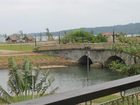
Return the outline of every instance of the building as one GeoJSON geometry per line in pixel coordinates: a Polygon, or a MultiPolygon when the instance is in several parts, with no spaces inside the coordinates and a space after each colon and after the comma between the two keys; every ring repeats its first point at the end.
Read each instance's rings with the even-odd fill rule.
{"type": "Polygon", "coordinates": [[[17,43],[19,39],[18,35],[16,34],[12,34],[14,35],[8,36],[5,40],[6,42],[11,43],[17,43]]]}
{"type": "Polygon", "coordinates": [[[35,41],[35,38],[33,36],[29,35],[27,36],[26,34],[24,38],[23,36],[23,41],[26,43],[30,43],[35,41]]]}
{"type": "Polygon", "coordinates": [[[103,36],[107,37],[108,42],[113,42],[113,33],[111,32],[105,32],[101,33],[103,36]]]}

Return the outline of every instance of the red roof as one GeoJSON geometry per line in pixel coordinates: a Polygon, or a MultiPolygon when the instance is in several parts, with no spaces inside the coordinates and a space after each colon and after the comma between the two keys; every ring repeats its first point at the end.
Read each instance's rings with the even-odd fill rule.
{"type": "Polygon", "coordinates": [[[114,34],[111,32],[103,32],[102,35],[107,36],[112,36],[114,34]]]}

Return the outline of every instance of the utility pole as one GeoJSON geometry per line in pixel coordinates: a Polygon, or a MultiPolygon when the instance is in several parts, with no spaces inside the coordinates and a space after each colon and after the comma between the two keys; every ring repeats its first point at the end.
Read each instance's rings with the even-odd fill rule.
{"type": "Polygon", "coordinates": [[[60,39],[61,41],[60,35],[60,33],[58,37],[59,37],[59,45],[60,43],[60,39]]]}
{"type": "Polygon", "coordinates": [[[35,46],[37,46],[36,35],[35,36],[35,46]]]}
{"type": "Polygon", "coordinates": [[[42,40],[42,33],[40,33],[40,43],[42,40]]]}
{"type": "Polygon", "coordinates": [[[115,33],[113,28],[113,34],[112,35],[113,39],[113,43],[115,43],[115,33]]]}
{"type": "Polygon", "coordinates": [[[91,34],[94,35],[94,30],[91,30],[91,34]]]}
{"type": "MultiPolygon", "coordinates": [[[[64,33],[63,37],[66,36],[67,32],[65,30],[64,33]]],[[[67,42],[64,41],[65,45],[67,42]]],[[[67,37],[66,40],[69,40],[67,37]]]]}

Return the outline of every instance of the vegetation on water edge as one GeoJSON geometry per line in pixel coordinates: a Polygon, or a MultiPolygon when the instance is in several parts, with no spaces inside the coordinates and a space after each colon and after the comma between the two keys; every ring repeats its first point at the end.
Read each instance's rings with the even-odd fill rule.
{"type": "Polygon", "coordinates": [[[95,36],[92,34],[88,32],[86,32],[82,30],[78,29],[80,30],[76,30],[66,34],[65,36],[61,38],[61,42],[65,44],[66,43],[86,43],[87,42],[92,43],[107,42],[107,38],[104,36],[100,34],[96,36],[95,36]]]}
{"type": "Polygon", "coordinates": [[[132,65],[128,65],[121,63],[118,61],[112,61],[109,65],[109,69],[114,71],[117,72],[118,72],[122,74],[129,75],[133,75],[140,74],[140,65],[136,64],[132,65]]]}
{"type": "MultiPolygon", "coordinates": [[[[119,53],[124,52],[128,53],[132,56],[135,56],[140,58],[140,39],[138,37],[128,38],[130,37],[120,36],[118,37],[119,43],[114,44],[113,49],[115,52],[119,53]]],[[[127,65],[122,63],[118,61],[113,61],[109,64],[109,68],[114,71],[127,75],[131,75],[140,74],[140,66],[135,60],[135,64],[131,65],[127,65]]]]}
{"type": "Polygon", "coordinates": [[[9,89],[9,93],[0,86],[0,91],[1,95],[0,100],[1,103],[12,103],[17,101],[21,101],[30,99],[34,99],[34,98],[43,96],[45,95],[54,93],[57,88],[58,87],[55,87],[49,91],[47,91],[49,87],[50,87],[54,80],[55,79],[51,76],[50,76],[48,71],[46,72],[41,72],[40,73],[39,68],[35,70],[32,69],[32,65],[28,59],[26,58],[23,63],[22,66],[17,65],[17,64],[14,59],[15,58],[10,58],[9,61],[9,79],[7,84],[9,89]]]}

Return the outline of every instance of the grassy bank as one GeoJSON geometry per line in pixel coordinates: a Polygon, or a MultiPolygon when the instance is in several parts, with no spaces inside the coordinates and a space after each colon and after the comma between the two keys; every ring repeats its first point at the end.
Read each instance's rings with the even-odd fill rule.
{"type": "Polygon", "coordinates": [[[30,52],[34,50],[35,46],[32,44],[0,44],[0,50],[6,50],[19,51],[23,51],[30,52]]]}
{"type": "Polygon", "coordinates": [[[64,59],[63,57],[57,57],[45,55],[25,55],[27,56],[22,55],[20,56],[0,56],[0,68],[8,68],[8,60],[10,57],[14,57],[16,62],[20,65],[23,63],[23,59],[27,58],[26,57],[32,62],[33,66],[40,66],[55,65],[73,65],[74,63],[72,61],[64,59]]]}

